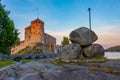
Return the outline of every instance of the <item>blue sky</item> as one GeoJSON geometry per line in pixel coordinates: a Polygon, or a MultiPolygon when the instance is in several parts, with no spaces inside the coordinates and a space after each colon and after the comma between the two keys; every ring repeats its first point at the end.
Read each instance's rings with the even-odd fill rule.
{"type": "Polygon", "coordinates": [[[107,46],[120,45],[120,29],[119,31],[120,25],[120,0],[2,0],[2,3],[6,5],[6,9],[11,11],[10,16],[10,17],[14,22],[16,28],[21,32],[20,37],[23,41],[24,37],[24,28],[30,25],[30,21],[31,21],[37,18],[37,8],[39,8],[39,17],[45,24],[45,32],[54,36],[57,38],[57,44],[60,44],[61,41],[63,36],[69,36],[69,33],[73,30],[79,27],[83,26],[88,27],[88,8],[91,8],[92,26],[92,30],[94,30],[98,36],[99,38],[97,41],[97,43],[99,43],[105,46],[105,45],[107,46]]]}

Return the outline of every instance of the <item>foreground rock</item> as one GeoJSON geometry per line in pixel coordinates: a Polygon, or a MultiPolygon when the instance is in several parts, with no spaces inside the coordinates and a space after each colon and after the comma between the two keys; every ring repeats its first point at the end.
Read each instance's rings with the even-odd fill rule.
{"type": "Polygon", "coordinates": [[[84,53],[85,56],[90,57],[103,56],[104,56],[104,48],[99,44],[93,44],[83,49],[84,53]]]}
{"type": "MultiPolygon", "coordinates": [[[[107,68],[106,65],[107,64],[111,64],[110,67],[111,66],[113,65],[112,71],[114,71],[112,72],[119,71],[120,69],[120,62],[119,62],[113,61],[112,64],[111,63],[110,61],[108,62],[98,64],[98,63],[86,65],[78,65],[66,64],[58,66],[55,65],[50,63],[48,59],[47,60],[43,60],[36,62],[32,62],[24,64],[17,64],[7,67],[0,69],[0,80],[120,80],[120,76],[116,74],[111,72],[111,71],[109,71],[109,65],[107,65],[107,68]],[[114,68],[114,62],[116,63],[117,68],[114,68]]],[[[120,72],[116,72],[119,74],[120,72]]]]}
{"type": "Polygon", "coordinates": [[[82,46],[87,46],[91,44],[98,39],[97,35],[92,31],[89,29],[85,27],[81,27],[71,32],[69,36],[70,36],[70,40],[73,42],[77,43],[82,46]]]}
{"type": "Polygon", "coordinates": [[[73,43],[68,45],[67,45],[61,48],[59,52],[60,56],[59,57],[63,59],[69,59],[76,58],[80,55],[81,51],[81,46],[79,44],[73,43]]]}

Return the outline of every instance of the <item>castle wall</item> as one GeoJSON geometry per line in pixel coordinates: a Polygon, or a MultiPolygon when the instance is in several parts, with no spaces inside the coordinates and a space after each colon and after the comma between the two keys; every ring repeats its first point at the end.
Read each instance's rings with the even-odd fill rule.
{"type": "Polygon", "coordinates": [[[46,51],[53,53],[55,53],[56,47],[56,38],[55,38],[52,36],[46,33],[44,35],[45,39],[44,37],[45,41],[45,43],[46,47],[45,50],[46,48],[46,51]]]}
{"type": "Polygon", "coordinates": [[[18,45],[14,46],[11,50],[11,53],[14,54],[18,52],[20,50],[26,47],[27,45],[24,44],[24,41],[20,42],[20,45],[18,45]]]}

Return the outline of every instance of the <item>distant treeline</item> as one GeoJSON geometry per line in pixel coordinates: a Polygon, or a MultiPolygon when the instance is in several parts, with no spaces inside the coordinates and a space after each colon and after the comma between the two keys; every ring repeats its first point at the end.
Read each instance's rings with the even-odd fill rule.
{"type": "Polygon", "coordinates": [[[120,45],[118,46],[111,47],[105,50],[107,52],[120,52],[120,45]]]}

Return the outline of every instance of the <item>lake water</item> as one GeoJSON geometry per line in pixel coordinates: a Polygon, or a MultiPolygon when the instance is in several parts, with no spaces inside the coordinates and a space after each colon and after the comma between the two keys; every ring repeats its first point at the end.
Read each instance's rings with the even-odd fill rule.
{"type": "Polygon", "coordinates": [[[120,59],[120,52],[105,52],[105,57],[109,59],[120,59]]]}

